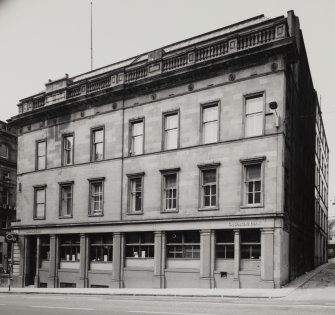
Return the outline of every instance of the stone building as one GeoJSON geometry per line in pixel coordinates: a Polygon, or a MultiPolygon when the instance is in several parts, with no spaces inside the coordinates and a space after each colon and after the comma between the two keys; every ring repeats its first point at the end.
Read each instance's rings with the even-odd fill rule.
{"type": "Polygon", "coordinates": [[[226,287],[278,287],[314,266],[314,215],[315,113],[317,98],[314,90],[298,19],[291,10],[287,15],[269,19],[262,15],[143,54],[81,75],[47,82],[44,92],[22,99],[19,104],[19,114],[10,120],[18,129],[18,220],[12,230],[20,236],[14,248],[14,282],[15,286],[66,287],[151,287],[158,288],[191,287],[221,288],[226,287]]]}
{"type": "Polygon", "coordinates": [[[16,206],[16,171],[17,149],[17,140],[15,128],[10,127],[7,123],[0,121],[0,273],[8,272],[8,261],[11,256],[11,246],[5,240],[6,233],[10,232],[10,227],[11,221],[15,220],[16,206]]]}

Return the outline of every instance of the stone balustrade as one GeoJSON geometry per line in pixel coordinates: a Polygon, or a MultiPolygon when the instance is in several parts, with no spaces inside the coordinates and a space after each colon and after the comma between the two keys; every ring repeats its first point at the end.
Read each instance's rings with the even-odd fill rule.
{"type": "Polygon", "coordinates": [[[262,45],[279,40],[288,36],[286,23],[280,21],[273,25],[260,27],[255,30],[244,31],[236,34],[227,34],[221,39],[217,38],[210,43],[203,45],[190,43],[183,52],[173,55],[173,52],[164,53],[162,48],[160,55],[155,59],[148,60],[141,56],[141,65],[132,64],[131,67],[115,68],[102,74],[98,78],[87,79],[74,83],[66,77],[67,83],[62,87],[62,91],[53,91],[28,98],[18,104],[20,114],[26,112],[74,98],[90,93],[97,92],[123,84],[130,84],[141,80],[147,78],[200,63],[219,58],[239,51],[248,50],[254,47],[262,45]],[[146,64],[143,63],[146,59],[146,64]]]}

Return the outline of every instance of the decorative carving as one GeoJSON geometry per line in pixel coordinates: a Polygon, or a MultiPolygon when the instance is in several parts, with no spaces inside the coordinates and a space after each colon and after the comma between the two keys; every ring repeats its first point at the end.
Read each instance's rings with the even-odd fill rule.
{"type": "Polygon", "coordinates": [[[278,64],[275,62],[271,64],[271,67],[272,71],[276,71],[278,68],[278,64]]]}
{"type": "Polygon", "coordinates": [[[188,85],[188,91],[193,91],[194,89],[194,84],[192,83],[188,85]]]}
{"type": "Polygon", "coordinates": [[[112,105],[112,109],[116,109],[117,107],[117,103],[113,103],[112,105]]]}
{"type": "Polygon", "coordinates": [[[154,94],[151,94],[151,98],[152,100],[156,100],[157,96],[156,93],[152,93],[154,94]]]}
{"type": "Polygon", "coordinates": [[[236,75],[233,73],[232,72],[229,76],[229,81],[231,81],[231,82],[235,80],[236,79],[236,75]]]}

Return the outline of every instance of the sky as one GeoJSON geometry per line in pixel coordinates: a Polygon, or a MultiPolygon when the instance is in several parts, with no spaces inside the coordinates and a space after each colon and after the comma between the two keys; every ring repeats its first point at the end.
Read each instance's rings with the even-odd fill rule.
{"type": "MultiPolygon", "coordinates": [[[[329,199],[335,201],[335,123],[335,106],[333,99],[335,60],[335,44],[334,40],[335,22],[334,16],[335,8],[335,0],[243,0],[93,0],[93,63],[94,69],[203,33],[235,23],[248,18],[261,14],[271,18],[283,15],[287,16],[287,11],[293,10],[300,19],[300,25],[302,29],[314,85],[321,99],[321,106],[330,152],[329,199]]],[[[90,56],[90,0],[0,0],[0,120],[4,121],[17,114],[17,105],[20,99],[30,96],[44,90],[47,79],[58,79],[68,73],[70,77],[89,71],[91,63],[90,56]]],[[[335,215],[335,206],[330,211],[330,215],[335,215]]]]}

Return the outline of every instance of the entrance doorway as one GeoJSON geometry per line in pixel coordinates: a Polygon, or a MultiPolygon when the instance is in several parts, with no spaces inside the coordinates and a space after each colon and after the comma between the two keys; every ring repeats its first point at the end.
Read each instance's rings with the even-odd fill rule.
{"type": "Polygon", "coordinates": [[[26,270],[25,275],[26,273],[25,282],[25,286],[29,286],[34,285],[34,282],[36,274],[36,268],[37,248],[37,240],[36,236],[30,236],[27,238],[26,249],[26,270]]]}

